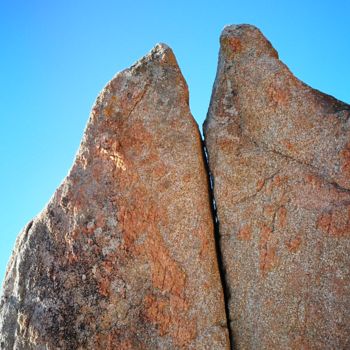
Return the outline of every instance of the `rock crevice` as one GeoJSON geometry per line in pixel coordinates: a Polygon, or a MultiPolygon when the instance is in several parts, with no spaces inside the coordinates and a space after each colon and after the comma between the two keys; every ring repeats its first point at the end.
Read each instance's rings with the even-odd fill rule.
{"type": "Polygon", "coordinates": [[[205,163],[208,178],[208,182],[209,198],[211,205],[212,214],[214,229],[214,234],[217,260],[220,274],[221,284],[222,285],[225,308],[226,323],[228,331],[230,343],[230,349],[233,350],[234,348],[234,341],[230,324],[230,311],[229,307],[230,293],[229,287],[227,283],[225,267],[223,263],[223,259],[220,246],[220,225],[217,213],[217,208],[214,193],[214,179],[210,171],[208,155],[207,149],[204,140],[202,140],[203,148],[203,156],[205,163]]]}

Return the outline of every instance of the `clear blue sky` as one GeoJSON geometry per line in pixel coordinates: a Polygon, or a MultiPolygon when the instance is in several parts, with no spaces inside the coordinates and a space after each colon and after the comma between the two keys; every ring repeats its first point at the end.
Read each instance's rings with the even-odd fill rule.
{"type": "Polygon", "coordinates": [[[116,1],[62,0],[58,1],[16,0],[0,0],[0,111],[0,157],[1,161],[0,184],[0,282],[4,276],[6,265],[18,233],[24,225],[42,209],[64,177],[71,165],[78,146],[92,105],[98,93],[115,73],[127,67],[150,50],[158,42],[164,42],[172,47],[189,86],[192,112],[200,126],[205,118],[217,65],[219,31],[227,24],[250,23],[258,26],[274,45],[283,60],[299,78],[314,87],[350,103],[350,2],[346,0],[242,1],[116,1]]]}

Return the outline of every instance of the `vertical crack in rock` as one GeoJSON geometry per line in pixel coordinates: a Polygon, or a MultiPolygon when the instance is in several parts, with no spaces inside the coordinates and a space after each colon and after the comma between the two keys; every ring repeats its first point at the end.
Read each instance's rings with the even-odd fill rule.
{"type": "Polygon", "coordinates": [[[248,25],[232,25],[225,28],[221,35],[218,67],[207,117],[203,127],[210,169],[215,185],[213,189],[220,221],[220,246],[225,279],[230,291],[229,308],[230,326],[238,349],[349,349],[350,299],[350,161],[350,105],[313,89],[297,79],[279,59],[277,51],[256,27],[248,25]]]}
{"type": "Polygon", "coordinates": [[[205,140],[202,140],[203,148],[203,156],[205,163],[208,179],[209,198],[211,206],[214,226],[214,231],[216,251],[220,275],[221,283],[223,289],[223,293],[225,305],[225,312],[227,324],[227,328],[229,333],[230,345],[230,349],[234,350],[234,341],[231,327],[230,326],[230,308],[229,310],[230,293],[229,286],[226,279],[226,272],[220,245],[220,225],[217,213],[217,208],[214,193],[214,179],[210,170],[209,163],[208,154],[207,149],[205,144],[205,140]]]}
{"type": "Polygon", "coordinates": [[[208,198],[207,174],[202,156],[202,143],[198,127],[189,110],[188,89],[171,48],[164,44],[159,44],[147,55],[131,67],[119,73],[108,83],[99,96],[93,108],[73,167],[46,207],[20,234],[7,270],[0,302],[0,346],[1,350],[18,349],[146,349],[200,349],[223,350],[230,349],[225,313],[225,307],[216,255],[211,207],[208,198]]]}

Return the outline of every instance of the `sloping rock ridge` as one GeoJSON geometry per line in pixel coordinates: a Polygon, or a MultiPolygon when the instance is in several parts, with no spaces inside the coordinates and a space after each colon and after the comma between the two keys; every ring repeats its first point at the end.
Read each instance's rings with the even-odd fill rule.
{"type": "Polygon", "coordinates": [[[94,106],[78,153],[71,171],[45,208],[20,234],[6,274],[0,306],[0,348],[24,350],[38,349],[229,349],[229,344],[223,296],[216,256],[213,221],[209,196],[208,180],[199,130],[189,110],[188,101],[188,89],[171,49],[160,43],[147,55],[130,68],[116,75],[101,92],[94,106]]]}
{"type": "Polygon", "coordinates": [[[222,33],[218,67],[209,110],[204,127],[205,139],[213,181],[219,227],[221,252],[227,288],[229,316],[234,345],[238,349],[350,349],[350,343],[350,139],[350,106],[309,87],[297,79],[279,59],[276,51],[257,28],[247,25],[227,26],[222,33]]]}

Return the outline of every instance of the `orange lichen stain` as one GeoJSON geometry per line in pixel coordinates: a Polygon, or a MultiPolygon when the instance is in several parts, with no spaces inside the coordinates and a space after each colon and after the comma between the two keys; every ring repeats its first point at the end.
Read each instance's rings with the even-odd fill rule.
{"type": "Polygon", "coordinates": [[[187,183],[191,182],[192,178],[193,175],[191,174],[185,174],[182,179],[183,179],[184,184],[185,183],[187,183]]]}
{"type": "MultiPolygon", "coordinates": [[[[132,127],[132,133],[124,137],[119,140],[120,144],[116,150],[122,152],[122,150],[128,150],[133,153],[138,154],[146,150],[152,149],[154,147],[151,134],[147,131],[141,121],[134,120],[132,127]]],[[[139,161],[138,166],[142,165],[144,161],[146,165],[149,164],[149,157],[159,156],[156,152],[147,152],[145,155],[146,159],[142,160],[141,158],[139,161]]],[[[122,129],[127,127],[125,120],[121,120],[118,124],[118,129],[122,129]]]]}
{"type": "Polygon", "coordinates": [[[286,226],[287,218],[287,209],[283,206],[279,208],[277,213],[278,217],[278,225],[280,228],[284,228],[286,226]]]}
{"type": "Polygon", "coordinates": [[[300,235],[296,237],[289,240],[286,244],[287,247],[290,252],[295,253],[299,250],[302,242],[302,239],[300,235]]]}
{"type": "Polygon", "coordinates": [[[116,96],[112,96],[109,103],[102,111],[103,115],[107,117],[107,118],[111,118],[115,113],[115,108],[117,105],[117,100],[118,100],[116,96]]]}
{"type": "Polygon", "coordinates": [[[283,143],[287,149],[291,151],[295,149],[295,146],[288,140],[284,140],[283,143]]]}
{"type": "Polygon", "coordinates": [[[107,276],[106,278],[102,278],[99,282],[99,291],[100,295],[107,297],[109,296],[110,292],[110,282],[107,276]]]}
{"type": "Polygon", "coordinates": [[[233,54],[240,52],[242,49],[242,45],[241,41],[237,38],[229,36],[222,36],[220,42],[221,40],[221,46],[224,52],[231,58],[235,55],[233,54]]]}
{"type": "Polygon", "coordinates": [[[103,114],[107,117],[109,118],[112,117],[113,113],[114,113],[114,109],[112,104],[109,104],[108,106],[103,109],[103,114]]]}
{"type": "Polygon", "coordinates": [[[176,263],[175,261],[171,259],[168,252],[163,245],[157,244],[154,239],[151,239],[147,245],[148,247],[148,253],[151,260],[152,272],[152,278],[154,287],[160,289],[161,291],[170,293],[177,296],[182,296],[185,287],[186,279],[186,275],[176,263]]]}
{"type": "Polygon", "coordinates": [[[272,85],[268,88],[268,92],[267,90],[270,99],[272,103],[276,105],[276,106],[285,104],[287,103],[289,98],[288,91],[286,91],[286,89],[276,86],[272,85]]]}
{"type": "MultiPolygon", "coordinates": [[[[182,262],[175,260],[171,253],[161,230],[169,227],[167,206],[159,205],[157,193],[163,186],[163,178],[168,170],[160,158],[158,147],[153,144],[154,139],[141,122],[133,120],[132,129],[129,124],[128,118],[120,118],[108,127],[118,135],[118,143],[104,143],[96,149],[96,158],[109,159],[109,155],[116,153],[127,156],[126,167],[131,171],[121,171],[116,167],[103,176],[111,175],[110,179],[119,178],[115,183],[115,193],[100,194],[117,208],[116,217],[120,231],[120,243],[116,252],[109,252],[104,261],[99,263],[94,275],[99,293],[112,299],[115,291],[107,282],[113,280],[112,276],[119,276],[118,266],[143,263],[147,264],[149,269],[144,277],[148,279],[144,290],[148,296],[138,308],[144,312],[145,318],[157,328],[159,335],[165,335],[171,338],[180,349],[196,337],[196,315],[190,313],[192,306],[190,301],[186,297],[186,288],[189,283],[185,267],[182,262]],[[144,186],[144,177],[149,171],[154,182],[151,187],[144,186]],[[142,160],[135,156],[142,153],[142,160]],[[102,153],[100,149],[106,149],[106,153],[102,153]],[[119,130],[124,130],[122,135],[119,130]]],[[[100,224],[95,216],[95,226],[99,228],[100,224]]],[[[103,235],[99,235],[99,239],[103,239],[103,235]]]]}
{"type": "Polygon", "coordinates": [[[237,235],[237,238],[238,240],[247,241],[251,240],[251,226],[249,225],[244,225],[239,231],[237,235]]]}
{"type": "Polygon", "coordinates": [[[165,176],[166,174],[166,167],[162,165],[159,165],[157,166],[153,169],[152,174],[153,175],[157,178],[161,178],[165,176]]]}
{"type": "Polygon", "coordinates": [[[276,248],[274,247],[269,247],[268,249],[264,249],[262,252],[262,258],[260,264],[260,268],[263,273],[264,274],[265,274],[273,269],[276,265],[277,261],[276,252],[276,248]]]}
{"type": "Polygon", "coordinates": [[[176,338],[176,344],[181,348],[185,348],[188,343],[195,338],[196,338],[196,328],[193,322],[185,323],[183,322],[178,325],[176,332],[177,337],[176,338]]]}
{"type": "MultiPolygon", "coordinates": [[[[167,225],[167,214],[165,209],[158,206],[156,202],[152,202],[149,197],[147,190],[140,185],[133,187],[133,204],[129,203],[128,206],[119,205],[118,221],[123,231],[123,241],[122,250],[126,251],[133,256],[144,257],[150,267],[151,280],[153,293],[145,301],[147,308],[146,316],[152,322],[156,324],[160,335],[169,334],[173,339],[174,343],[182,345],[188,341],[188,335],[184,334],[184,331],[179,332],[178,329],[186,329],[187,326],[192,327],[189,319],[187,311],[189,307],[188,303],[185,299],[185,290],[187,277],[181,266],[170,255],[167,247],[159,230],[159,224],[167,225]],[[143,237],[140,242],[141,233],[143,237]]],[[[190,332],[190,337],[194,334],[190,332]]]]}
{"type": "Polygon", "coordinates": [[[260,179],[260,181],[259,179],[256,185],[256,190],[259,191],[262,189],[265,183],[265,180],[264,179],[260,179]]]}
{"type": "Polygon", "coordinates": [[[273,180],[273,185],[277,186],[278,188],[282,183],[282,177],[280,175],[276,175],[273,180]]]}
{"type": "Polygon", "coordinates": [[[176,58],[174,54],[171,49],[166,49],[166,52],[163,54],[162,59],[162,63],[168,64],[173,66],[177,66],[177,63],[176,58]]]}
{"type": "Polygon", "coordinates": [[[185,299],[182,297],[175,295],[170,295],[169,302],[169,306],[171,311],[175,313],[181,313],[184,311],[188,311],[189,307],[189,306],[185,299]]]}
{"type": "Polygon", "coordinates": [[[170,313],[167,300],[161,300],[160,297],[156,297],[152,295],[147,295],[144,301],[146,308],[146,315],[148,319],[157,324],[159,328],[158,328],[160,336],[164,336],[167,332],[171,320],[170,313]]]}
{"type": "Polygon", "coordinates": [[[316,227],[322,231],[330,236],[337,237],[341,237],[350,236],[350,207],[342,207],[340,208],[336,208],[330,211],[322,213],[318,218],[316,223],[316,227]]]}
{"type": "Polygon", "coordinates": [[[186,321],[180,317],[178,307],[182,308],[181,304],[181,300],[175,300],[169,304],[168,300],[163,299],[159,296],[147,295],[144,300],[145,308],[145,315],[152,323],[157,324],[159,335],[163,336],[170,333],[176,344],[182,348],[196,336],[195,324],[191,321],[186,321]]]}
{"type": "Polygon", "coordinates": [[[284,176],[276,175],[272,180],[267,186],[265,191],[267,195],[272,195],[273,191],[277,189],[279,189],[287,182],[289,178],[288,176],[284,176]]]}
{"type": "Polygon", "coordinates": [[[241,50],[242,46],[241,41],[239,39],[231,37],[228,37],[227,40],[228,44],[229,44],[231,49],[236,52],[239,52],[241,50]]]}
{"type": "Polygon", "coordinates": [[[271,228],[265,225],[261,225],[260,236],[259,246],[260,254],[260,261],[259,266],[262,273],[264,275],[273,269],[277,264],[277,260],[275,243],[271,241],[272,232],[271,228]]]}
{"type": "Polygon", "coordinates": [[[305,177],[305,181],[309,184],[314,185],[316,185],[319,181],[316,176],[315,176],[311,174],[307,174],[305,177]]]}

